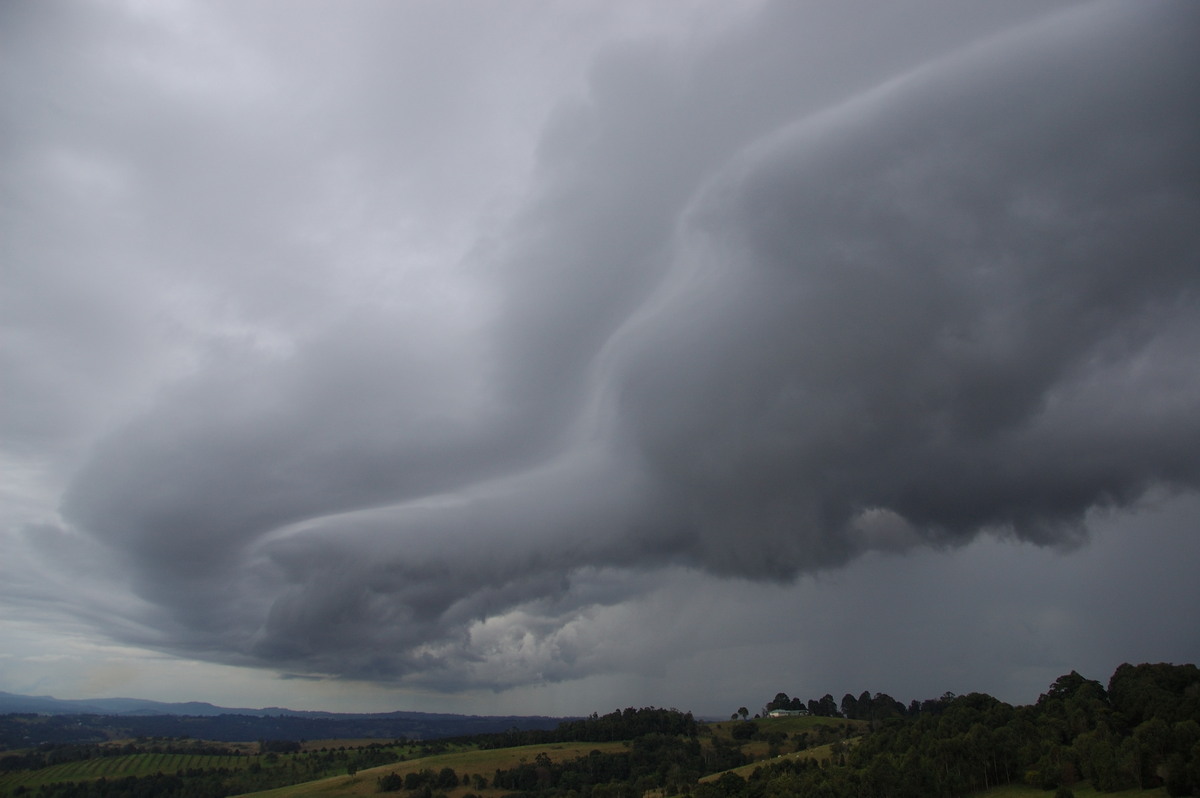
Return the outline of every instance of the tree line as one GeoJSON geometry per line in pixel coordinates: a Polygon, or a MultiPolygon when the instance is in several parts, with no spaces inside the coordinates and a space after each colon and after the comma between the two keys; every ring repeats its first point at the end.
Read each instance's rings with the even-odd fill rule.
{"type": "MultiPolygon", "coordinates": [[[[830,693],[818,699],[810,699],[806,702],[799,698],[790,698],[786,693],[780,692],[763,707],[762,715],[766,716],[773,710],[801,711],[813,716],[873,721],[881,721],[894,717],[915,716],[922,713],[937,714],[956,696],[951,692],[945,693],[939,698],[920,701],[914,700],[906,705],[886,694],[863,691],[858,697],[846,692],[839,704],[830,693]]],[[[745,719],[749,712],[742,706],[735,715],[745,719]]]]}
{"type": "Polygon", "coordinates": [[[649,734],[678,735],[688,737],[696,736],[700,725],[690,712],[652,707],[642,708],[630,707],[601,716],[595,713],[586,718],[561,722],[554,730],[511,730],[498,734],[453,738],[461,742],[471,742],[483,748],[501,748],[528,745],[570,742],[602,742],[630,740],[649,734]]]}
{"type": "Polygon", "coordinates": [[[853,747],[834,745],[832,755],[822,761],[788,760],[762,767],[748,781],[729,773],[714,784],[697,785],[693,798],[765,798],[786,794],[810,794],[833,798],[923,798],[927,796],[954,796],[1017,781],[1066,795],[1085,778],[1098,792],[1164,787],[1170,796],[1200,795],[1200,672],[1195,665],[1120,665],[1106,686],[1073,672],[1058,678],[1034,705],[1015,707],[982,693],[943,698],[934,704],[891,714],[853,747]]]}

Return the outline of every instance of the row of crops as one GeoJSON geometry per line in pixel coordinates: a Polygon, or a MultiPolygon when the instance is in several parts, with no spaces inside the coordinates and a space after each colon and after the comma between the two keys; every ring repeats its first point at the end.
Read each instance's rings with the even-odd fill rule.
{"type": "Polygon", "coordinates": [[[167,774],[206,770],[246,768],[257,762],[255,758],[235,755],[217,755],[146,753],[74,761],[33,770],[20,771],[0,776],[0,795],[12,795],[18,787],[34,788],[41,785],[59,782],[89,781],[101,778],[114,779],[160,773],[167,774]]]}

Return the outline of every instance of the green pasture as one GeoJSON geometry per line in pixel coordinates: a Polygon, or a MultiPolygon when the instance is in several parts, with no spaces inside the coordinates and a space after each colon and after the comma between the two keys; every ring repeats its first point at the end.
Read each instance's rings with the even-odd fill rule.
{"type": "Polygon", "coordinates": [[[243,756],[147,753],[108,757],[101,757],[58,764],[34,770],[18,771],[0,776],[0,794],[9,794],[18,787],[33,789],[50,783],[91,781],[102,778],[113,779],[153,775],[158,773],[171,774],[191,770],[236,769],[249,767],[256,758],[243,756]]]}

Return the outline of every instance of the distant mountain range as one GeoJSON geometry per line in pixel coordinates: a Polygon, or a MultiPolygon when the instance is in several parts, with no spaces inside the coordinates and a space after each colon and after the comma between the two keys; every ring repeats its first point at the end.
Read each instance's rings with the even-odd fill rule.
{"type": "Polygon", "coordinates": [[[43,722],[9,729],[4,717],[0,717],[0,749],[38,742],[84,742],[135,736],[187,736],[197,739],[240,741],[264,739],[387,738],[431,739],[518,730],[555,729],[565,718],[538,716],[479,716],[401,711],[381,713],[337,713],[293,710],[275,707],[253,709],[220,707],[204,702],[169,703],[129,698],[66,700],[45,696],[24,696],[0,691],[0,716],[40,715],[43,722]]]}
{"type": "Polygon", "coordinates": [[[48,715],[89,714],[116,715],[168,715],[213,716],[224,714],[236,714],[262,716],[285,714],[292,715],[322,715],[327,713],[308,713],[279,708],[254,709],[220,707],[204,702],[167,703],[135,698],[110,698],[66,700],[47,696],[27,696],[0,691],[0,714],[15,713],[32,713],[48,715]]]}

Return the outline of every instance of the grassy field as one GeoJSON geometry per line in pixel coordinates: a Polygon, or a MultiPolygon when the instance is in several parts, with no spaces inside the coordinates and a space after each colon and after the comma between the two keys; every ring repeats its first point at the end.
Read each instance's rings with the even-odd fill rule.
{"type": "Polygon", "coordinates": [[[0,776],[0,794],[9,794],[19,786],[34,789],[44,784],[87,781],[103,778],[116,779],[131,776],[146,776],[158,773],[171,774],[194,769],[198,770],[224,768],[231,770],[248,767],[254,761],[252,757],[185,754],[130,754],[121,756],[97,758],[64,763],[31,771],[20,771],[0,776]]]}
{"type": "MultiPolygon", "coordinates": [[[[448,767],[453,769],[461,779],[463,775],[482,775],[490,780],[498,768],[503,770],[516,767],[524,762],[531,762],[542,752],[555,762],[585,756],[592,751],[613,752],[626,750],[626,744],[620,742],[592,743],[560,743],[499,749],[450,752],[386,765],[361,771],[352,776],[344,775],[266,791],[246,794],[243,798],[303,798],[307,796],[319,796],[323,798],[335,798],[342,796],[377,795],[376,779],[394,772],[401,776],[427,769],[436,771],[448,767]]],[[[461,786],[456,789],[445,791],[448,798],[459,798],[468,792],[483,796],[507,794],[510,790],[481,789],[461,786]]]]}

